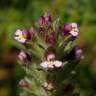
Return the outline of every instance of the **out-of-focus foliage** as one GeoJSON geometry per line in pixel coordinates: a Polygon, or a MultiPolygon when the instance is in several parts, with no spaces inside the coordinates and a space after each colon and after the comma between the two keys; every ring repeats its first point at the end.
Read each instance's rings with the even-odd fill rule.
{"type": "MultiPolygon", "coordinates": [[[[78,73],[78,77],[80,81],[77,81],[81,83],[80,87],[84,88],[82,89],[84,90],[79,90],[81,92],[80,96],[94,96],[96,87],[95,88],[96,80],[96,57],[96,42],[95,44],[96,38],[96,15],[96,0],[0,0],[0,39],[1,37],[0,42],[0,51],[1,57],[0,55],[0,59],[3,55],[2,54],[4,54],[8,53],[8,50],[13,46],[17,44],[17,46],[19,46],[13,39],[13,35],[16,29],[19,28],[29,28],[35,19],[36,20],[44,12],[47,10],[50,10],[54,16],[60,17],[61,22],[62,20],[62,25],[64,22],[71,21],[69,22],[74,21],[78,22],[78,23],[80,27],[80,35],[76,42],[80,43],[83,49],[85,54],[85,58],[81,64],[77,66],[79,66],[78,73]],[[6,36],[7,40],[5,43],[5,34],[2,35],[2,33],[6,33],[7,37],[6,36]]],[[[0,96],[8,96],[9,92],[5,92],[7,89],[7,91],[9,90],[10,92],[10,87],[9,89],[4,86],[4,92],[3,91],[2,87],[0,87],[0,96]],[[6,93],[7,94],[1,95],[4,93],[6,93]]],[[[17,79],[19,78],[16,73],[17,79]]],[[[18,69],[16,72],[19,73],[18,69]]],[[[1,72],[0,74],[2,74],[2,72],[4,71],[0,71],[1,72]]],[[[1,66],[1,61],[0,64],[1,66]]],[[[1,70],[2,70],[2,68],[0,69],[1,70]]],[[[78,89],[77,92],[78,93],[78,89]]],[[[9,73],[10,75],[10,72],[9,73]]],[[[10,79],[10,76],[9,77],[10,79]]],[[[16,77],[15,78],[16,80],[16,77]]]]}

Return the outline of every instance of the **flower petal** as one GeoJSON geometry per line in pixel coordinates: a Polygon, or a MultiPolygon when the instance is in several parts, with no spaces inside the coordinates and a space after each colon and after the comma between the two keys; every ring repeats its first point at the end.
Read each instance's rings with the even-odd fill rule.
{"type": "Polygon", "coordinates": [[[19,37],[15,36],[14,38],[15,40],[19,40],[19,37]]]}
{"type": "Polygon", "coordinates": [[[22,61],[27,57],[26,53],[23,51],[21,51],[18,56],[18,58],[22,61]]]}
{"type": "Polygon", "coordinates": [[[48,61],[51,60],[55,59],[55,54],[51,53],[49,55],[48,53],[47,59],[48,61]]]}
{"type": "Polygon", "coordinates": [[[27,42],[26,41],[26,39],[19,39],[18,42],[23,43],[27,42]]]}
{"type": "Polygon", "coordinates": [[[43,68],[48,68],[48,62],[46,61],[43,62],[39,65],[43,68]]]}
{"type": "Polygon", "coordinates": [[[70,33],[72,36],[77,37],[78,36],[78,32],[76,32],[72,30],[70,33]]]}
{"type": "Polygon", "coordinates": [[[19,29],[17,29],[15,33],[15,35],[19,35],[23,32],[19,29]]]}
{"type": "Polygon", "coordinates": [[[55,67],[59,68],[60,67],[62,66],[62,62],[57,60],[55,61],[54,62],[55,67]]]}
{"type": "Polygon", "coordinates": [[[71,23],[72,28],[77,28],[78,27],[77,23],[71,23]]]}
{"type": "Polygon", "coordinates": [[[53,64],[48,64],[48,68],[53,69],[54,68],[54,64],[52,63],[53,64]]]}
{"type": "Polygon", "coordinates": [[[80,29],[76,28],[75,27],[74,32],[78,32],[77,33],[80,31],[78,30],[80,29]]]}

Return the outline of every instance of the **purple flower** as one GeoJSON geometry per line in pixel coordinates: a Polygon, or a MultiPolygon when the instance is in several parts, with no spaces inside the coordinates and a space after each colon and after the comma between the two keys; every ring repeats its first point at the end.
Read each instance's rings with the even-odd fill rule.
{"type": "Polygon", "coordinates": [[[38,31],[40,33],[44,33],[45,31],[44,27],[40,27],[38,31]]]}
{"type": "Polygon", "coordinates": [[[77,23],[66,23],[65,25],[64,23],[64,28],[62,34],[63,35],[72,35],[73,37],[77,37],[79,33],[79,31],[77,23]]]}
{"type": "Polygon", "coordinates": [[[23,88],[28,88],[29,86],[28,82],[24,79],[23,79],[19,82],[19,86],[23,88]]]}
{"type": "Polygon", "coordinates": [[[45,21],[46,22],[51,22],[52,20],[51,15],[49,13],[45,13],[43,17],[43,18],[45,21]]]}
{"type": "Polygon", "coordinates": [[[41,26],[45,24],[45,23],[49,23],[52,22],[52,18],[50,14],[46,12],[43,16],[40,17],[39,21],[38,21],[41,26]]]}
{"type": "Polygon", "coordinates": [[[50,33],[45,36],[45,42],[49,44],[54,45],[56,41],[55,34],[54,32],[50,33]]]}
{"type": "Polygon", "coordinates": [[[30,40],[31,40],[31,35],[29,31],[17,29],[15,33],[15,35],[14,39],[19,42],[21,43],[25,43],[30,40]]]}
{"type": "Polygon", "coordinates": [[[68,35],[71,29],[71,24],[70,23],[66,23],[64,26],[64,30],[63,34],[66,35],[68,35]]]}
{"type": "Polygon", "coordinates": [[[66,59],[73,60],[73,59],[80,60],[84,58],[83,52],[81,48],[79,46],[75,46],[67,56],[66,59]]]}
{"type": "Polygon", "coordinates": [[[75,52],[75,58],[78,60],[85,58],[84,57],[82,49],[78,46],[75,46],[74,50],[75,52]]]}

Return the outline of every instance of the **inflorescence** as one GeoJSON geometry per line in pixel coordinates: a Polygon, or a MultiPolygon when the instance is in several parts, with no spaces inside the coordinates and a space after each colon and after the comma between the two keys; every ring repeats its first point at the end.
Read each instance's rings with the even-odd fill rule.
{"type": "MultiPolygon", "coordinates": [[[[17,29],[14,36],[14,39],[18,42],[24,45],[25,47],[25,48],[21,50],[18,56],[19,61],[25,64],[21,65],[24,66],[28,66],[35,62],[40,69],[45,71],[49,72],[53,70],[59,70],[59,69],[64,67],[68,62],[68,60],[74,60],[79,61],[84,58],[84,56],[82,50],[79,45],[73,46],[72,47],[72,42],[77,38],[79,34],[79,30],[78,25],[76,22],[69,23],[69,22],[64,24],[63,27],[60,23],[59,19],[54,20],[51,15],[51,14],[46,12],[43,16],[40,17],[38,21],[34,24],[35,27],[33,28],[32,26],[32,30],[24,29],[17,29]]],[[[45,89],[49,91],[55,90],[54,89],[54,84],[50,81],[46,80],[40,85],[45,89]]],[[[28,88],[29,86],[27,81],[23,79],[22,79],[19,84],[21,87],[25,87],[28,88]]]]}

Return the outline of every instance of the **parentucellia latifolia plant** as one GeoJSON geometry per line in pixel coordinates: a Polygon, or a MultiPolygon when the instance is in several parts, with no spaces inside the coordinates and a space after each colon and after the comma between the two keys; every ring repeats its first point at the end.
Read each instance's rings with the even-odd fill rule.
{"type": "Polygon", "coordinates": [[[45,14],[41,16],[38,21],[34,23],[34,27],[32,27],[28,29],[17,29],[15,33],[14,38],[15,40],[23,45],[23,47],[18,55],[18,60],[25,73],[25,74],[24,78],[20,80],[19,84],[21,89],[20,96],[72,96],[76,93],[74,92],[75,88],[76,80],[75,81],[76,75],[76,70],[75,70],[77,65],[80,61],[80,60],[84,58],[84,56],[81,48],[80,47],[80,46],[74,44],[74,40],[76,39],[79,34],[78,24],[75,22],[68,23],[70,22],[68,22],[63,25],[61,24],[59,18],[55,19],[52,17],[50,13],[46,12],[45,14]]]}

